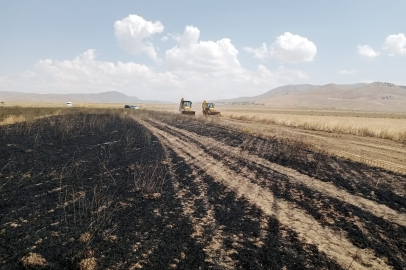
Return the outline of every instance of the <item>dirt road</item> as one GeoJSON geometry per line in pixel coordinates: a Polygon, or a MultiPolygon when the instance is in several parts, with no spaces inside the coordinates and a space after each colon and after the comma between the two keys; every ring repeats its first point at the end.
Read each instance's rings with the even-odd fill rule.
{"type": "MultiPolygon", "coordinates": [[[[401,269],[406,267],[405,253],[406,217],[404,194],[398,191],[397,186],[402,184],[402,176],[380,171],[379,177],[386,177],[394,185],[386,184],[382,189],[373,183],[367,184],[359,183],[362,177],[345,179],[343,172],[339,173],[332,179],[327,180],[322,177],[312,177],[298,162],[298,169],[294,165],[284,166],[272,161],[267,155],[276,145],[252,139],[239,144],[232,140],[232,131],[218,129],[214,134],[208,127],[199,130],[199,125],[173,125],[150,119],[142,122],[160,141],[165,147],[177,197],[181,201],[183,212],[191,221],[193,228],[192,237],[203,245],[206,256],[206,262],[224,269],[250,268],[255,269],[283,268],[296,269],[401,269]]],[[[357,170],[355,165],[352,170],[354,175],[364,175],[363,168],[357,170]]],[[[336,161],[337,171],[344,165],[336,161]]]]}

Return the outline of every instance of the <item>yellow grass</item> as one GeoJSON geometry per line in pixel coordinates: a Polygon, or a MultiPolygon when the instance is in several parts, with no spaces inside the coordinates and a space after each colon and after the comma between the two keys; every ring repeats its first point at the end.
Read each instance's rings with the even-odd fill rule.
{"type": "MultiPolygon", "coordinates": [[[[250,121],[262,124],[274,124],[311,130],[333,132],[388,139],[398,141],[406,141],[406,114],[402,113],[385,113],[352,111],[322,110],[278,110],[269,108],[265,106],[216,106],[224,117],[237,120],[250,121]]],[[[80,103],[76,104],[72,107],[67,107],[63,104],[50,103],[42,104],[45,107],[39,107],[38,103],[12,104],[20,106],[0,106],[0,125],[6,125],[18,122],[31,120],[46,116],[64,114],[76,111],[99,113],[116,112],[128,114],[137,113],[123,108],[123,104],[98,104],[80,103]]],[[[137,104],[139,107],[138,114],[142,111],[156,111],[177,112],[178,104],[137,104]]],[[[197,117],[201,115],[200,103],[194,102],[194,108],[197,117]]]]}
{"type": "MultiPolygon", "coordinates": [[[[67,108],[66,103],[47,103],[25,102],[8,102],[4,105],[0,105],[0,108],[15,107],[21,107],[42,108],[67,108]]],[[[78,103],[74,102],[72,108],[111,108],[120,109],[124,107],[125,103],[78,103]]],[[[157,110],[161,109],[166,110],[172,110],[170,109],[178,110],[178,104],[161,104],[137,103],[132,105],[137,105],[141,109],[148,109],[157,110]]],[[[133,103],[128,103],[131,104],[133,103]]]]}
{"type": "Polygon", "coordinates": [[[135,113],[135,111],[122,108],[123,107],[106,106],[104,107],[100,105],[99,106],[91,107],[81,106],[83,107],[54,107],[50,106],[46,107],[38,107],[30,106],[26,107],[20,106],[0,106],[0,125],[8,125],[26,121],[28,122],[45,117],[68,114],[77,113],[92,113],[96,114],[115,113],[122,114],[135,113]]]}
{"type": "Polygon", "coordinates": [[[222,112],[222,115],[228,118],[237,120],[257,122],[263,124],[274,124],[305,129],[338,133],[352,134],[355,135],[381,138],[399,141],[406,141],[406,118],[369,117],[343,116],[330,116],[299,114],[283,113],[274,114],[271,112],[267,113],[247,112],[222,112]]]}

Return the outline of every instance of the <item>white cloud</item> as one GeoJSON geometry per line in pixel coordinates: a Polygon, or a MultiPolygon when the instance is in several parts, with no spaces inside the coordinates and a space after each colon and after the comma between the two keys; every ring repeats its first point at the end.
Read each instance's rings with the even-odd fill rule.
{"type": "Polygon", "coordinates": [[[278,60],[286,63],[290,63],[309,62],[313,61],[317,53],[317,48],[315,44],[307,39],[298,35],[294,35],[286,31],[284,34],[276,38],[275,42],[268,48],[265,42],[260,48],[244,47],[245,51],[254,55],[254,57],[260,59],[264,59],[271,56],[278,60]]]}
{"type": "Polygon", "coordinates": [[[374,82],[374,80],[370,79],[363,79],[359,82],[364,83],[365,83],[369,84],[374,82]]]}
{"type": "Polygon", "coordinates": [[[244,47],[244,50],[249,53],[253,54],[255,58],[260,59],[265,59],[269,54],[268,47],[267,49],[266,43],[263,43],[261,47],[260,48],[244,47]]]}
{"type": "Polygon", "coordinates": [[[269,70],[261,64],[255,71],[250,71],[242,67],[238,59],[238,51],[232,43],[230,39],[224,38],[217,41],[199,41],[200,33],[198,28],[191,26],[187,26],[181,35],[169,34],[165,35],[175,40],[178,44],[165,52],[165,57],[157,67],[160,71],[148,66],[131,62],[126,63],[120,62],[115,63],[99,61],[95,50],[88,50],[72,60],[57,60],[47,59],[38,61],[33,69],[0,79],[0,89],[12,91],[47,93],[94,93],[108,91],[117,91],[143,99],[177,101],[182,97],[194,100],[230,98],[234,97],[261,94],[280,85],[306,82],[309,78],[303,71],[286,68],[282,66],[274,70],[269,70]]]}
{"type": "Polygon", "coordinates": [[[354,69],[350,69],[352,70],[342,70],[338,71],[339,74],[346,75],[353,75],[357,73],[358,73],[358,71],[354,69]]]}
{"type": "Polygon", "coordinates": [[[130,15],[121,20],[117,20],[114,25],[115,31],[115,35],[117,39],[120,46],[124,49],[134,54],[146,53],[148,56],[154,60],[159,60],[154,46],[151,42],[144,40],[152,37],[152,35],[163,32],[164,27],[160,21],[147,21],[143,18],[139,16],[135,15],[130,15]]]}
{"type": "Polygon", "coordinates": [[[165,56],[166,64],[169,70],[176,72],[199,72],[203,74],[208,73],[214,73],[218,72],[225,73],[231,73],[242,69],[240,63],[237,58],[238,50],[234,47],[229,39],[225,38],[215,42],[213,41],[199,41],[200,32],[198,28],[191,26],[187,26],[185,29],[183,34],[177,38],[178,45],[166,51],[165,56]]]}
{"type": "Polygon", "coordinates": [[[0,84],[1,88],[15,91],[45,93],[95,93],[107,91],[120,91],[129,95],[142,96],[151,98],[171,87],[177,87],[181,84],[176,76],[168,72],[157,72],[149,67],[131,62],[126,63],[120,62],[115,63],[98,61],[94,50],[88,50],[72,60],[65,60],[61,61],[48,59],[38,61],[35,65],[34,69],[15,75],[7,80],[4,84],[0,84]],[[148,95],[142,95],[148,91],[148,95]]]}
{"type": "Polygon", "coordinates": [[[404,33],[400,33],[396,35],[389,35],[386,39],[384,45],[384,49],[388,51],[391,56],[397,55],[406,56],[406,38],[404,33]]]}
{"type": "Polygon", "coordinates": [[[311,41],[304,37],[298,35],[294,35],[286,31],[283,35],[277,37],[276,41],[272,44],[270,48],[270,52],[271,56],[283,62],[291,63],[308,62],[313,61],[315,56],[317,52],[317,48],[315,44],[311,41]]]}
{"type": "Polygon", "coordinates": [[[165,41],[169,40],[168,36],[164,36],[160,39],[163,41],[165,41]]]}
{"type": "Polygon", "coordinates": [[[205,66],[206,62],[199,57],[188,62],[183,66],[176,66],[176,69],[159,72],[150,67],[132,62],[125,63],[121,62],[116,63],[99,61],[94,50],[89,50],[71,60],[57,60],[47,59],[38,61],[33,69],[25,72],[4,77],[0,81],[0,89],[7,91],[14,91],[44,93],[97,93],[107,91],[119,91],[128,95],[136,96],[142,99],[176,101],[182,96],[195,100],[228,98],[242,96],[261,94],[275,87],[286,84],[306,82],[309,78],[303,71],[288,69],[282,66],[274,70],[269,70],[261,64],[256,71],[248,71],[232,61],[227,59],[235,54],[228,40],[221,42],[207,43],[211,45],[224,54],[227,48],[232,51],[227,57],[221,56],[215,62],[213,57],[208,63],[214,63],[215,68],[211,69],[205,66]]]}
{"type": "Polygon", "coordinates": [[[373,50],[370,46],[366,45],[358,45],[357,47],[359,55],[360,55],[364,58],[371,60],[375,59],[376,57],[380,55],[380,52],[376,51],[373,50]]]}

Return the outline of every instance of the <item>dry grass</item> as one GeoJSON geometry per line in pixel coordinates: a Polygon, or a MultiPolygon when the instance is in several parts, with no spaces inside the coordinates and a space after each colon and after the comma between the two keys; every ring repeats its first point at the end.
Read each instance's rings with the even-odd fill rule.
{"type": "MultiPolygon", "coordinates": [[[[336,133],[351,134],[360,136],[380,138],[403,142],[406,142],[406,115],[401,113],[388,113],[345,111],[289,110],[275,110],[264,107],[240,106],[219,106],[219,109],[226,118],[263,124],[274,124],[310,130],[323,131],[336,133]]],[[[111,114],[130,115],[149,118],[150,117],[162,120],[170,120],[180,122],[190,121],[191,117],[177,114],[177,104],[146,104],[140,105],[141,110],[129,110],[123,109],[121,104],[79,104],[74,107],[56,107],[55,104],[44,104],[48,107],[34,107],[10,106],[0,107],[0,125],[8,125],[20,122],[31,121],[43,117],[75,113],[94,114],[107,113],[111,114]]],[[[213,118],[206,118],[203,121],[213,121],[213,118]]],[[[200,110],[196,109],[198,118],[200,114],[200,110]]]]}
{"type": "Polygon", "coordinates": [[[360,136],[373,137],[393,140],[396,141],[406,141],[406,118],[375,118],[365,117],[343,116],[323,116],[319,115],[287,114],[280,114],[248,112],[244,112],[242,113],[223,113],[224,116],[228,118],[237,120],[255,122],[263,124],[274,124],[304,129],[337,133],[351,134],[360,136]]]}
{"type": "Polygon", "coordinates": [[[95,107],[33,107],[11,106],[6,107],[0,107],[0,125],[8,125],[17,123],[22,122],[31,122],[38,119],[45,117],[60,115],[77,114],[111,114],[120,115],[137,114],[137,111],[122,108],[108,107],[101,108],[95,107]]]}
{"type": "MultiPolygon", "coordinates": [[[[66,103],[57,103],[43,102],[39,103],[35,102],[6,102],[6,104],[0,105],[0,109],[2,107],[6,108],[9,107],[20,107],[41,108],[67,108],[66,103]]],[[[120,109],[124,107],[125,103],[87,103],[73,102],[73,106],[69,108],[97,108],[120,109]]],[[[138,103],[134,104],[129,101],[129,104],[137,105],[140,109],[161,110],[169,111],[173,110],[177,111],[178,107],[178,103],[166,104],[142,103],[138,103]]]]}
{"type": "Polygon", "coordinates": [[[58,115],[62,113],[60,108],[31,108],[16,106],[12,107],[0,107],[0,125],[7,125],[25,121],[30,121],[42,117],[49,115],[58,115]]]}
{"type": "Polygon", "coordinates": [[[89,242],[91,239],[91,234],[87,232],[86,232],[82,234],[81,235],[79,239],[80,242],[85,243],[89,242]]]}
{"type": "Polygon", "coordinates": [[[87,258],[80,261],[79,265],[78,265],[80,270],[93,270],[97,268],[97,260],[93,257],[89,257],[91,258],[87,258]]]}
{"type": "Polygon", "coordinates": [[[41,269],[47,266],[47,261],[42,256],[42,255],[35,253],[29,253],[29,255],[22,258],[21,261],[22,264],[25,269],[41,269]]]}
{"type": "MultiPolygon", "coordinates": [[[[400,113],[361,112],[357,111],[293,110],[274,110],[256,106],[218,106],[223,116],[227,118],[263,124],[274,124],[304,129],[311,130],[345,134],[350,134],[359,136],[380,138],[403,142],[406,142],[406,114],[400,113]]],[[[146,109],[142,115],[154,118],[160,120],[171,120],[177,122],[185,122],[190,121],[194,117],[179,115],[176,110],[176,105],[162,105],[152,104],[144,108],[146,109]],[[161,111],[167,113],[160,113],[156,111],[161,111]]],[[[198,120],[213,122],[214,121],[219,122],[219,119],[211,117],[199,117],[201,111],[196,108],[198,120]]],[[[251,133],[249,130],[245,132],[251,133]]]]}

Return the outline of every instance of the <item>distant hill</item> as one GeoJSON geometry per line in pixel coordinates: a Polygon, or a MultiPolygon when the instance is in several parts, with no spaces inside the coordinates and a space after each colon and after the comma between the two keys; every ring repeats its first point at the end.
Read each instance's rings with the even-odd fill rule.
{"type": "Polygon", "coordinates": [[[361,110],[376,111],[406,111],[406,86],[399,86],[389,83],[376,82],[369,84],[364,83],[345,85],[329,84],[321,86],[319,85],[289,85],[276,88],[269,91],[261,95],[250,97],[242,97],[233,99],[216,101],[219,104],[258,104],[276,108],[319,109],[361,110]]]}
{"type": "Polygon", "coordinates": [[[69,101],[75,103],[123,103],[127,104],[136,103],[168,103],[170,102],[159,101],[145,100],[141,100],[136,97],[132,96],[128,96],[122,93],[117,91],[113,91],[105,92],[94,94],[38,94],[32,93],[12,92],[0,91],[0,102],[27,102],[50,103],[64,103],[69,101]]]}
{"type": "Polygon", "coordinates": [[[286,95],[294,93],[305,92],[310,91],[319,87],[321,86],[319,85],[305,84],[302,84],[298,85],[288,85],[275,88],[263,94],[257,96],[249,97],[242,97],[230,99],[217,100],[216,102],[219,103],[236,103],[241,102],[239,103],[248,102],[254,102],[263,100],[279,96],[286,95]]]}

